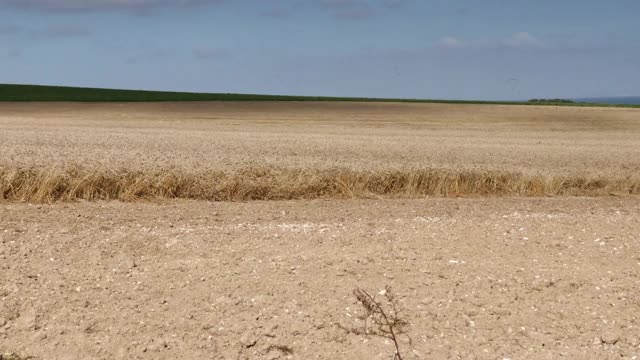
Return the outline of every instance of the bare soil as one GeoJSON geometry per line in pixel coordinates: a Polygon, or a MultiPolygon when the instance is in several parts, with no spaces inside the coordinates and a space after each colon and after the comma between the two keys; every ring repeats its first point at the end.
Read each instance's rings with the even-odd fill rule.
{"type": "Polygon", "coordinates": [[[143,203],[66,203],[52,205],[0,204],[0,351],[50,359],[391,359],[394,346],[384,339],[355,334],[347,329],[363,329],[362,311],[351,292],[357,286],[375,294],[389,284],[405,310],[412,342],[402,339],[401,346],[406,359],[558,359],[635,359],[640,353],[640,298],[640,198],[519,198],[311,201],[230,203],[192,202],[143,203]]]}

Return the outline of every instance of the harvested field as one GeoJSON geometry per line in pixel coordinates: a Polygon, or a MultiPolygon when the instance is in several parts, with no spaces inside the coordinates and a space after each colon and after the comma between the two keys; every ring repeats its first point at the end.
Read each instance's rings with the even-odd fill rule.
{"type": "Polygon", "coordinates": [[[391,359],[395,351],[392,340],[371,335],[372,325],[359,287],[381,301],[387,293],[395,294],[407,335],[398,337],[403,359],[636,359],[640,354],[640,303],[635,295],[640,279],[640,109],[472,105],[367,103],[222,103],[106,104],[0,104],[0,359],[391,359]]]}
{"type": "Polygon", "coordinates": [[[237,201],[330,198],[421,198],[431,196],[533,196],[640,194],[640,109],[475,105],[369,103],[316,103],[220,102],[216,103],[106,104],[0,104],[0,197],[8,201],[49,202],[63,200],[125,200],[172,198],[237,201]]]}
{"type": "Polygon", "coordinates": [[[302,201],[229,203],[208,202],[130,203],[113,202],[41,205],[7,204],[0,206],[0,350],[47,359],[392,359],[393,345],[383,339],[349,332],[363,328],[362,311],[351,291],[358,286],[376,295],[388,284],[399,299],[414,347],[402,338],[405,359],[632,359],[640,354],[640,300],[636,294],[640,281],[640,203],[639,199],[575,198],[541,199],[488,198],[471,199],[302,201]]]}

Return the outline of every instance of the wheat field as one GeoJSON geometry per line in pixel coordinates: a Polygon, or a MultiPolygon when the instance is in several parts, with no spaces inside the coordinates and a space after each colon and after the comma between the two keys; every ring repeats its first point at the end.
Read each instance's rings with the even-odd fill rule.
{"type": "Polygon", "coordinates": [[[440,104],[269,102],[212,102],[206,103],[120,104],[0,104],[0,199],[13,202],[43,202],[114,199],[128,201],[176,198],[227,201],[333,198],[407,198],[469,196],[587,196],[640,194],[640,109],[440,104]]]}

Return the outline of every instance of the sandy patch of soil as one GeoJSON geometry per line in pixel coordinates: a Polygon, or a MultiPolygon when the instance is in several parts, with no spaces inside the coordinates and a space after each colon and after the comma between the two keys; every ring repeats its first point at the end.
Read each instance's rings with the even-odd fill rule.
{"type": "Polygon", "coordinates": [[[0,352],[15,352],[41,359],[285,359],[389,359],[393,352],[392,344],[380,338],[360,336],[342,329],[363,326],[361,310],[351,292],[355,286],[375,293],[390,284],[404,308],[413,343],[401,342],[407,359],[586,358],[608,359],[631,358],[640,354],[640,300],[636,297],[640,280],[640,201],[636,198],[484,199],[230,203],[174,202],[163,204],[87,203],[46,205],[0,204],[0,352]]]}

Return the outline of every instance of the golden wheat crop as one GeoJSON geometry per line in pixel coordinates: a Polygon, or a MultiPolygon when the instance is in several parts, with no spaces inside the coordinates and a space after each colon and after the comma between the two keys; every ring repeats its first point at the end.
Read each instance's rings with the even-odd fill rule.
{"type": "Polygon", "coordinates": [[[183,173],[170,170],[147,171],[96,169],[73,167],[65,170],[41,168],[0,168],[0,192],[2,199],[10,201],[47,202],[82,199],[87,200],[116,200],[128,201],[173,198],[225,201],[308,199],[325,198],[415,198],[433,196],[543,196],[576,195],[592,196],[616,194],[640,194],[640,177],[543,176],[491,171],[464,171],[454,172],[444,169],[417,169],[408,171],[360,172],[349,170],[312,170],[248,168],[229,174],[222,172],[183,173]]]}
{"type": "Polygon", "coordinates": [[[236,201],[249,200],[374,197],[412,198],[430,196],[531,196],[640,194],[640,109],[625,109],[416,104],[294,103],[188,103],[181,104],[0,104],[0,199],[7,201],[47,202],[65,200],[126,200],[177,198],[236,201]]]}

